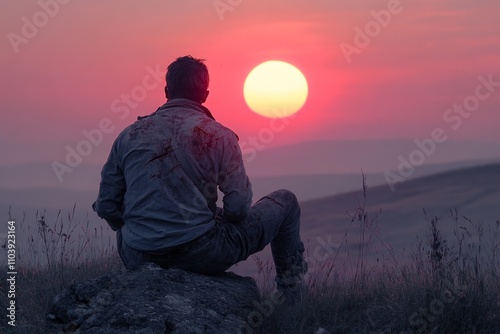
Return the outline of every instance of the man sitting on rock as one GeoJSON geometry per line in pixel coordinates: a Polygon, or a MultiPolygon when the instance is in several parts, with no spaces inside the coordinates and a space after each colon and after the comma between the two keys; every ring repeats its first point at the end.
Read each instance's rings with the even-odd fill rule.
{"type": "Polygon", "coordinates": [[[237,135],[216,121],[209,110],[202,105],[208,97],[209,73],[202,60],[186,56],[178,58],[167,67],[165,93],[167,102],[152,114],[142,117],[119,134],[112,147],[109,157],[102,170],[99,194],[93,208],[117,233],[117,248],[122,261],[128,269],[135,269],[147,262],[153,262],[164,268],[177,267],[185,270],[209,275],[223,272],[233,265],[260,251],[270,242],[276,269],[276,280],[278,289],[286,294],[297,295],[297,291],[303,291],[303,276],[308,268],[303,258],[304,247],[299,235],[300,223],[300,209],[296,196],[288,190],[278,190],[264,197],[251,206],[252,198],[251,184],[246,174],[237,135]],[[223,208],[217,208],[217,187],[223,194],[223,208]]]}

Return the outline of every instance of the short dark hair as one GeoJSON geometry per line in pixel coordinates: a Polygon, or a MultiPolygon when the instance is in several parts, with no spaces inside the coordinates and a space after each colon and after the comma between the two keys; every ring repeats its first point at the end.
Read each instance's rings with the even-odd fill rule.
{"type": "Polygon", "coordinates": [[[205,59],[198,59],[189,55],[178,58],[168,66],[166,76],[166,85],[168,92],[169,99],[184,98],[192,100],[201,103],[204,101],[209,84],[209,75],[207,67],[204,63],[205,59]]]}

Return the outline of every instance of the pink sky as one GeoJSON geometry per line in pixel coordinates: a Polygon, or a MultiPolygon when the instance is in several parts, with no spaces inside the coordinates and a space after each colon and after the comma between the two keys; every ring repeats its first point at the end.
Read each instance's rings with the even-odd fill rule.
{"type": "Polygon", "coordinates": [[[253,67],[264,61],[274,59],[287,61],[298,67],[307,77],[310,93],[305,106],[274,138],[269,147],[313,140],[407,138],[412,140],[428,138],[437,126],[445,129],[451,140],[466,140],[500,142],[500,87],[496,87],[455,129],[443,118],[447,109],[475,94],[479,76],[500,82],[500,2],[494,0],[472,1],[401,0],[399,5],[391,5],[395,0],[336,1],[242,0],[135,1],[131,0],[85,1],[65,0],[34,36],[17,45],[10,43],[13,35],[23,36],[23,17],[33,23],[33,15],[43,21],[40,3],[55,3],[56,0],[2,2],[0,14],[0,30],[3,36],[0,43],[1,100],[0,145],[1,165],[41,160],[45,161],[64,160],[67,145],[74,147],[85,138],[81,131],[95,129],[104,118],[108,118],[114,128],[86,159],[86,163],[102,163],[119,131],[134,121],[137,115],[149,114],[164,102],[163,85],[149,79],[147,96],[125,115],[113,112],[112,103],[142,85],[149,68],[164,70],[176,57],[188,54],[206,59],[211,75],[211,94],[207,103],[218,121],[231,128],[245,141],[270,126],[270,120],[255,114],[245,105],[242,92],[244,79],[253,67]],[[355,27],[364,30],[369,23],[378,25],[379,31],[347,61],[340,45],[355,45],[355,27]],[[387,9],[389,4],[395,10],[385,27],[377,23],[371,13],[387,9]],[[231,10],[218,13],[213,4],[232,3],[231,10]]]}

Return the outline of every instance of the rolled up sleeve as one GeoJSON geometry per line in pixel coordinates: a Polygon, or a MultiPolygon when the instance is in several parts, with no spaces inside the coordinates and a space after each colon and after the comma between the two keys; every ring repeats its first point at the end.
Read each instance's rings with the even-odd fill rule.
{"type": "Polygon", "coordinates": [[[99,217],[105,219],[112,229],[115,231],[121,228],[124,224],[123,217],[123,203],[126,187],[124,175],[119,163],[118,144],[119,137],[114,143],[107,161],[103,167],[101,174],[101,180],[98,197],[92,207],[99,217]]]}

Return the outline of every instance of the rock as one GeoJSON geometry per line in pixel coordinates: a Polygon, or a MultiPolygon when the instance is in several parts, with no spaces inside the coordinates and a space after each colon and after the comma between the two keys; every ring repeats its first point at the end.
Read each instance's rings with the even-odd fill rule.
{"type": "Polygon", "coordinates": [[[239,276],[229,272],[218,276],[206,276],[188,272],[178,269],[163,269],[151,263],[136,271],[127,271],[73,284],[56,295],[53,300],[47,318],[47,333],[84,333],[88,334],[125,333],[163,334],[204,333],[238,333],[246,326],[245,321],[254,308],[254,304],[259,301],[258,292],[255,282],[252,278],[239,276]]]}

